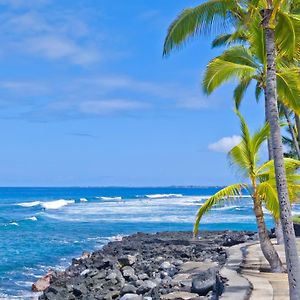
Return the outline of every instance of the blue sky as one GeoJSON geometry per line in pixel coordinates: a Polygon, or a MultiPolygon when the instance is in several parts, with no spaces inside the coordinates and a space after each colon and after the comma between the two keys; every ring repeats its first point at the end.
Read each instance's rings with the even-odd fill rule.
{"type": "MultiPolygon", "coordinates": [[[[112,185],[135,186],[194,185],[223,185],[237,180],[237,174],[229,165],[226,154],[220,151],[239,136],[239,124],[233,112],[232,87],[230,83],[208,97],[202,93],[200,84],[205,64],[221,50],[211,50],[209,37],[195,40],[166,59],[162,59],[162,46],[168,25],[183,8],[196,5],[199,1],[165,0],[161,1],[139,0],[84,0],[0,0],[0,129],[1,144],[0,153],[0,186],[103,186],[112,185]]],[[[256,128],[263,123],[263,105],[256,104],[250,92],[242,107],[242,111],[252,128],[256,128]]]]}

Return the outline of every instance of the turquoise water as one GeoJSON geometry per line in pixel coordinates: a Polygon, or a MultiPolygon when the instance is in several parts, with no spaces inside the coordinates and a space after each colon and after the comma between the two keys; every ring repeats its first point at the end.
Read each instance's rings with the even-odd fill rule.
{"type": "MultiPolygon", "coordinates": [[[[196,210],[206,197],[220,189],[216,187],[190,188],[173,188],[0,188],[0,299],[31,299],[32,295],[30,291],[31,285],[39,276],[44,274],[51,268],[63,268],[68,265],[72,257],[77,257],[85,250],[91,250],[101,248],[104,244],[118,236],[126,235],[139,231],[152,232],[170,230],[191,230],[196,210]]],[[[237,230],[255,230],[255,221],[252,211],[250,198],[246,197],[215,208],[203,219],[201,229],[208,230],[230,229],[237,230]]],[[[266,214],[267,225],[272,226],[271,216],[266,214]]]]}

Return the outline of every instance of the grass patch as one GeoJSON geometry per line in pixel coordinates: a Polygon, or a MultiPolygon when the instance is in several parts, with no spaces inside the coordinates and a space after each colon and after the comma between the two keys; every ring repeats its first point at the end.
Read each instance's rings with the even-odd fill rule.
{"type": "Polygon", "coordinates": [[[300,216],[298,215],[299,216],[294,216],[292,219],[294,223],[299,224],[300,224],[300,216]]]}

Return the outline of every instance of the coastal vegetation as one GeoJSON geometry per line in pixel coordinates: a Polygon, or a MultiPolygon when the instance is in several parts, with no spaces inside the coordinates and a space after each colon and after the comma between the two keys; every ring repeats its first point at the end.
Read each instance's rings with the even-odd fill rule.
{"type": "MultiPolygon", "coordinates": [[[[214,47],[220,45],[229,47],[221,56],[211,61],[208,66],[204,80],[204,90],[209,93],[222,83],[233,78],[238,78],[239,82],[234,92],[235,101],[238,107],[243,96],[252,81],[256,80],[256,97],[257,99],[263,90],[265,101],[265,109],[266,121],[270,124],[269,154],[274,170],[274,182],[276,182],[277,192],[287,260],[287,268],[289,279],[290,299],[300,299],[300,269],[295,236],[291,215],[291,209],[288,186],[287,170],[284,160],[278,105],[278,99],[289,109],[283,108],[287,118],[290,114],[290,110],[293,110],[299,122],[299,71],[298,67],[300,56],[300,27],[299,2],[295,1],[274,0],[264,1],[258,0],[254,1],[210,0],[193,8],[185,9],[170,25],[164,46],[164,55],[170,54],[173,50],[182,46],[191,38],[200,34],[219,33],[213,43],[214,47]]],[[[296,145],[299,141],[299,132],[297,141],[292,135],[296,151],[298,150],[296,145]]]]}
{"type": "MultiPolygon", "coordinates": [[[[198,227],[203,215],[209,211],[212,207],[220,202],[225,200],[234,201],[240,198],[244,189],[251,195],[253,202],[253,207],[255,215],[262,252],[269,263],[273,272],[282,272],[284,269],[281,261],[269,237],[264,218],[263,205],[272,213],[275,219],[279,219],[280,212],[277,192],[274,165],[273,161],[268,161],[260,166],[259,161],[259,152],[263,144],[269,136],[269,124],[267,123],[259,130],[252,135],[243,117],[237,112],[240,120],[242,141],[229,152],[230,161],[237,167],[242,175],[248,179],[249,183],[237,183],[220,190],[214,195],[206,200],[198,211],[194,228],[194,234],[198,234],[198,227]]],[[[287,177],[289,197],[291,201],[295,201],[300,195],[300,175],[296,173],[300,165],[300,161],[295,159],[285,158],[285,166],[287,177]]]]}

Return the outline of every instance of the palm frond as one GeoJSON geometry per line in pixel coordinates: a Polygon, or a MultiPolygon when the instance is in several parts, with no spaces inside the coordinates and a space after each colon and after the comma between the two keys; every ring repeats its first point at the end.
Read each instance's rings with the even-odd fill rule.
{"type": "Polygon", "coordinates": [[[255,75],[257,70],[258,66],[255,61],[249,50],[242,46],[234,46],[225,51],[222,55],[212,60],[207,66],[202,84],[205,93],[210,94],[218,87],[225,82],[233,79],[237,79],[241,80],[245,78],[250,78],[255,75]]]}
{"type": "Polygon", "coordinates": [[[261,146],[268,138],[270,134],[270,128],[269,123],[265,123],[265,125],[260,129],[255,132],[252,138],[252,143],[253,150],[252,148],[253,153],[258,153],[261,146]]]}
{"type": "Polygon", "coordinates": [[[199,225],[203,215],[209,211],[214,205],[223,200],[234,199],[237,197],[241,197],[241,193],[242,189],[246,187],[244,184],[234,184],[224,188],[215,194],[205,201],[205,202],[199,209],[197,213],[195,222],[194,227],[194,235],[198,235],[199,225]]]}
{"type": "Polygon", "coordinates": [[[294,111],[299,113],[300,111],[300,90],[299,73],[300,75],[299,69],[291,68],[282,68],[277,71],[277,87],[279,99],[288,107],[294,111]]]}
{"type": "Polygon", "coordinates": [[[232,44],[245,43],[247,40],[247,38],[242,30],[241,30],[236,31],[236,32],[228,34],[221,34],[216,37],[213,41],[212,44],[212,48],[214,48],[224,46],[231,46],[232,44]]]}
{"type": "Polygon", "coordinates": [[[257,188],[257,193],[262,201],[264,201],[266,205],[266,207],[273,215],[276,219],[279,219],[280,215],[280,210],[276,185],[275,186],[271,183],[269,181],[265,181],[265,182],[260,183],[257,188]]]}
{"type": "Polygon", "coordinates": [[[261,94],[262,94],[262,89],[260,85],[260,81],[259,83],[258,81],[255,87],[255,96],[256,102],[259,102],[261,94]]]}
{"type": "Polygon", "coordinates": [[[240,171],[246,176],[250,176],[254,173],[255,165],[255,153],[253,153],[253,150],[252,141],[249,129],[244,119],[238,111],[237,110],[235,111],[240,120],[241,132],[241,137],[242,139],[240,143],[232,149],[231,150],[228,154],[228,155],[230,159],[233,163],[234,164],[239,167],[240,171]]]}
{"type": "Polygon", "coordinates": [[[282,57],[286,57],[291,60],[296,59],[298,60],[300,55],[299,48],[300,50],[300,20],[299,15],[294,15],[288,12],[281,11],[277,11],[277,19],[275,32],[276,34],[276,42],[278,50],[278,55],[282,57]]]}
{"type": "Polygon", "coordinates": [[[171,23],[164,43],[163,54],[164,56],[169,54],[173,49],[184,45],[187,40],[199,34],[208,33],[212,31],[219,31],[223,32],[228,26],[229,24],[232,25],[232,20],[237,18],[241,9],[234,0],[210,0],[193,8],[186,9],[171,23]]]}
{"type": "Polygon", "coordinates": [[[265,40],[264,31],[262,27],[261,25],[260,27],[261,18],[257,12],[253,17],[252,16],[251,22],[248,27],[248,32],[247,36],[251,52],[256,58],[260,63],[262,66],[266,65],[266,53],[265,40]]]}
{"type": "Polygon", "coordinates": [[[251,83],[252,79],[252,77],[248,78],[242,78],[239,83],[234,90],[234,96],[235,106],[238,110],[239,109],[241,102],[248,88],[251,83]]]}

